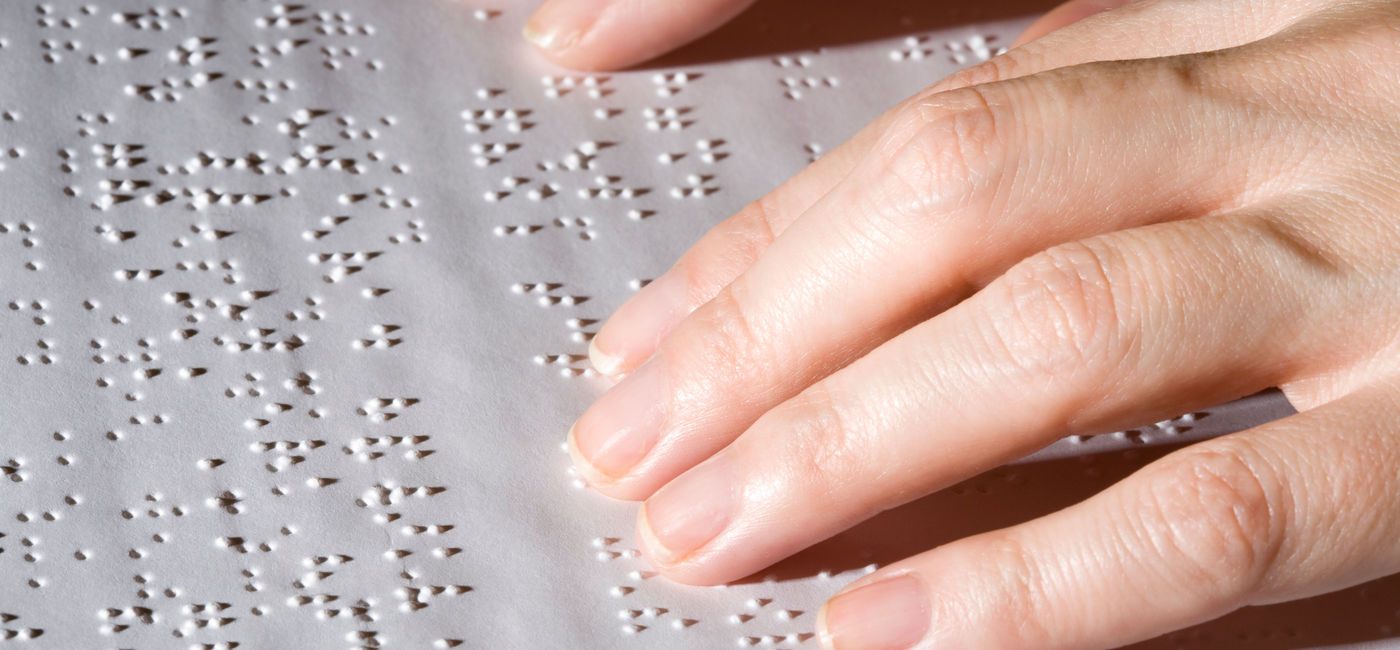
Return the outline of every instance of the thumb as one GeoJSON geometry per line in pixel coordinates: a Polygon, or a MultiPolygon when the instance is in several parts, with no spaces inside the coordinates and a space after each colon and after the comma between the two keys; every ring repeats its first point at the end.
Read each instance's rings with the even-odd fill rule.
{"type": "Polygon", "coordinates": [[[523,34],[551,60],[566,67],[597,70],[622,68],[653,58],[690,42],[717,28],[752,4],[754,0],[547,0],[530,19],[523,34]]]}
{"type": "Polygon", "coordinates": [[[1131,0],[1069,0],[1047,13],[1025,30],[1011,46],[1016,47],[1039,38],[1051,32],[1079,21],[1090,16],[1128,4],[1131,0]]]}

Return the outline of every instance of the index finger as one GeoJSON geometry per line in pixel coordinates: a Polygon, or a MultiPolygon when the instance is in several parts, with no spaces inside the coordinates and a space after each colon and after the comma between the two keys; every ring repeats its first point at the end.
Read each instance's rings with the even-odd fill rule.
{"type": "Polygon", "coordinates": [[[547,0],[531,18],[523,34],[554,62],[566,67],[598,70],[623,68],[655,57],[686,44],[715,29],[747,8],[755,0],[688,0],[682,3],[671,0],[547,0]]]}

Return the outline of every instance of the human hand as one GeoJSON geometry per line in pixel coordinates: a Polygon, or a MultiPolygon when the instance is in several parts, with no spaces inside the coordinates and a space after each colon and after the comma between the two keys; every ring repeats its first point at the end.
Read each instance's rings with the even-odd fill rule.
{"type": "Polygon", "coordinates": [[[1065,435],[1111,432],[1281,385],[1300,415],[1176,451],[1081,504],[1020,525],[960,540],[892,565],[849,585],[825,606],[819,627],[827,647],[1108,647],[1146,638],[1246,606],[1306,597],[1400,571],[1400,94],[1400,2],[1145,0],[1077,22],[952,77],[903,103],[787,183],[714,228],[671,269],[624,304],[597,334],[593,359],[601,373],[625,376],[579,419],[568,441],[579,470],[601,493],[645,501],[637,525],[643,552],[665,575],[686,583],[713,584],[740,578],[873,515],[1035,450],[1065,435]]]}
{"type": "MultiPolygon", "coordinates": [[[[714,30],[753,4],[754,0],[547,0],[534,14],[524,30],[525,36],[547,57],[564,67],[600,70],[623,68],[655,57],[684,45],[714,30]]],[[[1022,36],[1022,40],[1029,40],[1095,13],[1124,4],[1129,0],[1073,0],[1043,17],[1022,36]]]]}

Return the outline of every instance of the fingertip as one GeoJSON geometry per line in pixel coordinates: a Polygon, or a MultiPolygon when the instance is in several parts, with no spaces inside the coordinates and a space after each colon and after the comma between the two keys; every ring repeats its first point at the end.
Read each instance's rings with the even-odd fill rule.
{"type": "Polygon", "coordinates": [[[820,647],[824,650],[836,650],[833,639],[827,625],[826,620],[830,601],[828,600],[822,604],[817,613],[815,627],[816,634],[820,647]]]}
{"type": "Polygon", "coordinates": [[[654,488],[644,480],[629,476],[615,477],[605,472],[592,463],[579,449],[574,427],[570,427],[566,443],[566,448],[576,471],[589,488],[607,497],[621,501],[639,502],[644,500],[654,493],[654,488]]]}
{"type": "Polygon", "coordinates": [[[591,364],[597,372],[607,377],[616,377],[623,371],[624,359],[620,356],[612,355],[605,352],[598,345],[597,336],[590,343],[588,350],[588,356],[591,364]]]}
{"type": "Polygon", "coordinates": [[[725,584],[730,580],[724,574],[709,570],[693,553],[676,554],[667,549],[659,540],[648,519],[646,505],[644,503],[637,516],[636,535],[638,546],[645,561],[659,574],[676,583],[694,586],[715,586],[725,584]]]}
{"type": "Polygon", "coordinates": [[[579,42],[583,35],[591,29],[598,17],[607,6],[607,0],[546,0],[531,16],[521,32],[525,38],[541,50],[548,53],[557,53],[568,49],[579,42]]]}
{"type": "Polygon", "coordinates": [[[678,558],[658,540],[652,529],[647,513],[646,503],[643,503],[639,509],[636,522],[636,533],[639,549],[644,557],[653,568],[669,576],[669,570],[678,558]]]}
{"type": "Polygon", "coordinates": [[[589,486],[600,491],[614,483],[616,479],[594,466],[584,454],[579,450],[576,434],[577,423],[568,430],[566,441],[566,447],[575,469],[589,486]]]}
{"type": "Polygon", "coordinates": [[[547,0],[530,19],[523,34],[552,62],[565,67],[584,70],[613,70],[635,65],[681,46],[714,29],[747,6],[752,0],[695,0],[687,2],[673,2],[669,0],[547,0]]]}
{"type": "Polygon", "coordinates": [[[1052,32],[1080,21],[1089,17],[1130,3],[1133,0],[1070,0],[1053,9],[1031,25],[1012,43],[1011,48],[1018,47],[1052,32]]]}

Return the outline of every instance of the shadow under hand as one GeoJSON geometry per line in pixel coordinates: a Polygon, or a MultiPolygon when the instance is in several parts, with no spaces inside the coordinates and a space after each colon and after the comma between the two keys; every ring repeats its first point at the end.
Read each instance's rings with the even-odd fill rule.
{"type": "Polygon", "coordinates": [[[949,0],[870,0],[863,2],[848,0],[759,0],[754,6],[718,30],[674,52],[640,66],[644,68],[673,67],[779,54],[876,40],[990,21],[1042,14],[1059,4],[1059,0],[1004,0],[988,2],[956,2],[949,0]]]}
{"type": "MultiPolygon", "coordinates": [[[[1020,523],[1080,502],[1179,446],[1161,446],[1002,467],[925,498],[884,513],[741,582],[806,578],[827,570],[834,574],[858,569],[872,563],[886,565],[956,539],[1020,523]]],[[[1225,617],[1132,646],[1136,650],[1154,650],[1172,648],[1243,648],[1255,650],[1289,650],[1400,637],[1400,574],[1331,594],[1288,603],[1241,609],[1225,617]]]]}

